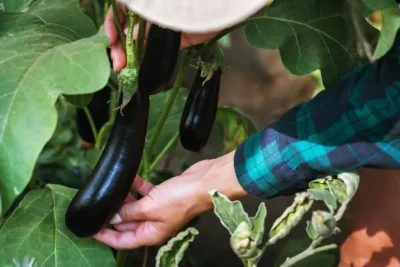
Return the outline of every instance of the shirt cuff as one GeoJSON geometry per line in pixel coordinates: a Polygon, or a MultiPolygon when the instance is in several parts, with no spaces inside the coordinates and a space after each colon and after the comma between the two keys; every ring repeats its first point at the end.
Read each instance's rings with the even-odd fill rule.
{"type": "Polygon", "coordinates": [[[269,199],[281,195],[292,195],[295,193],[306,189],[309,181],[294,179],[295,178],[305,177],[303,175],[299,175],[287,165],[282,157],[280,143],[284,141],[273,127],[269,127],[263,131],[252,135],[252,136],[238,147],[235,153],[234,160],[235,172],[239,182],[245,191],[252,196],[264,199],[269,199]]]}

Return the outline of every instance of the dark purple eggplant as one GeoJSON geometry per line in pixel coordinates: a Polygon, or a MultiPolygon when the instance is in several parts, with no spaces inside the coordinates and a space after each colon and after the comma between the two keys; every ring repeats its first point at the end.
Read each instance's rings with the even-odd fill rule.
{"type": "Polygon", "coordinates": [[[77,236],[83,238],[92,236],[108,224],[114,214],[118,212],[126,197],[136,176],[141,160],[145,142],[149,110],[149,96],[137,90],[131,100],[123,110],[122,114],[118,112],[110,135],[104,150],[98,162],[93,171],[89,181],[76,195],[70,204],[66,213],[65,221],[67,228],[77,236]]]}
{"type": "Polygon", "coordinates": [[[166,89],[176,67],[180,49],[181,39],[181,33],[169,29],[163,28],[155,24],[152,24],[149,31],[144,54],[140,67],[138,78],[139,90],[149,95],[155,94],[166,89]]]}
{"type": "Polygon", "coordinates": [[[215,71],[210,79],[204,83],[205,78],[201,78],[201,69],[199,68],[193,83],[182,114],[180,125],[180,142],[185,149],[195,152],[201,151],[207,143],[211,133],[213,125],[215,121],[218,104],[221,75],[221,70],[219,69],[215,71]]]}

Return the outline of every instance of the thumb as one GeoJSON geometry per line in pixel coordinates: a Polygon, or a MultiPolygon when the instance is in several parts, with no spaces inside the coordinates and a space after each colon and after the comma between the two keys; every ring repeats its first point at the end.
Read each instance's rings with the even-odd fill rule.
{"type": "Polygon", "coordinates": [[[116,224],[128,222],[137,221],[152,220],[152,215],[151,217],[153,203],[149,197],[146,196],[139,200],[126,203],[122,206],[119,212],[113,218],[110,222],[112,224],[116,224]]]}

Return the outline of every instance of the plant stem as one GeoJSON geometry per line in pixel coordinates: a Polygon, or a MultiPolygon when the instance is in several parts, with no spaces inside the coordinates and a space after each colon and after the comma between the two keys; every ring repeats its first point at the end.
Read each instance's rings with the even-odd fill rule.
{"type": "Polygon", "coordinates": [[[165,146],[163,149],[157,156],[151,165],[149,169],[150,173],[155,169],[164,156],[168,153],[171,148],[176,142],[179,136],[179,132],[173,136],[165,146]]]}
{"type": "Polygon", "coordinates": [[[142,164],[143,170],[143,179],[146,181],[151,182],[150,179],[150,173],[149,160],[149,152],[147,147],[145,147],[143,151],[142,161],[143,165],[142,164]]]}
{"type": "Polygon", "coordinates": [[[144,46],[144,40],[146,28],[147,21],[145,19],[141,18],[140,17],[139,24],[139,28],[137,40],[136,45],[136,58],[139,65],[141,61],[143,56],[144,46]]]}
{"type": "Polygon", "coordinates": [[[92,0],[92,4],[94,8],[96,16],[96,23],[97,25],[95,26],[99,27],[101,26],[104,20],[103,14],[100,6],[98,1],[96,0],[92,0]]]}
{"type": "Polygon", "coordinates": [[[166,104],[164,109],[157,124],[153,135],[150,142],[149,151],[150,155],[152,155],[155,144],[160,134],[166,120],[172,107],[177,96],[183,80],[185,76],[189,63],[191,56],[188,54],[192,54],[188,51],[188,53],[184,56],[179,68],[179,70],[169,97],[166,104]]]}
{"type": "Polygon", "coordinates": [[[126,42],[127,65],[127,67],[132,69],[136,67],[136,65],[135,44],[133,38],[133,30],[135,23],[135,14],[130,9],[128,12],[128,32],[126,42]]]}
{"type": "Polygon", "coordinates": [[[347,204],[348,205],[350,201],[349,199],[345,201],[344,201],[341,206],[336,213],[336,215],[334,217],[337,222],[342,219],[343,216],[347,208],[347,204]]]}
{"type": "Polygon", "coordinates": [[[144,247],[144,255],[142,267],[146,267],[147,265],[148,251],[148,247],[146,247],[148,246],[144,247]]]}
{"type": "Polygon", "coordinates": [[[121,25],[120,22],[118,10],[116,2],[116,0],[111,0],[111,4],[113,9],[114,18],[114,22],[118,31],[120,41],[121,41],[124,48],[126,49],[126,45],[125,36],[121,25]]]}
{"type": "Polygon", "coordinates": [[[116,113],[117,105],[117,91],[115,90],[111,90],[110,104],[109,109],[109,113],[110,121],[114,121],[116,113]]]}
{"type": "Polygon", "coordinates": [[[312,247],[312,245],[305,250],[299,254],[291,258],[289,258],[279,267],[288,267],[292,266],[298,262],[308,257],[317,253],[333,249],[337,248],[337,245],[335,244],[331,244],[329,245],[328,245],[316,248],[312,247]]]}
{"type": "Polygon", "coordinates": [[[103,10],[104,14],[104,18],[105,17],[107,13],[110,6],[110,0],[106,0],[104,4],[104,12],[103,10]]]}
{"type": "Polygon", "coordinates": [[[117,253],[116,261],[117,263],[117,267],[125,267],[125,263],[128,251],[126,250],[119,250],[117,253]]]}
{"type": "Polygon", "coordinates": [[[88,108],[86,107],[83,108],[86,116],[89,122],[92,132],[93,135],[95,140],[95,143],[97,143],[98,135],[96,127],[92,116],[88,108]]]}

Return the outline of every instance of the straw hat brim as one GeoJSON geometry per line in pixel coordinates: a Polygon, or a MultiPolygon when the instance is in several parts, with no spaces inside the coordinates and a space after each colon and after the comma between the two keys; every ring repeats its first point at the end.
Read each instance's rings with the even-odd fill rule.
{"type": "Polygon", "coordinates": [[[201,33],[219,31],[234,25],[244,20],[258,11],[268,4],[268,0],[168,0],[118,0],[123,4],[140,16],[151,22],[170,29],[190,33],[201,33]]]}

